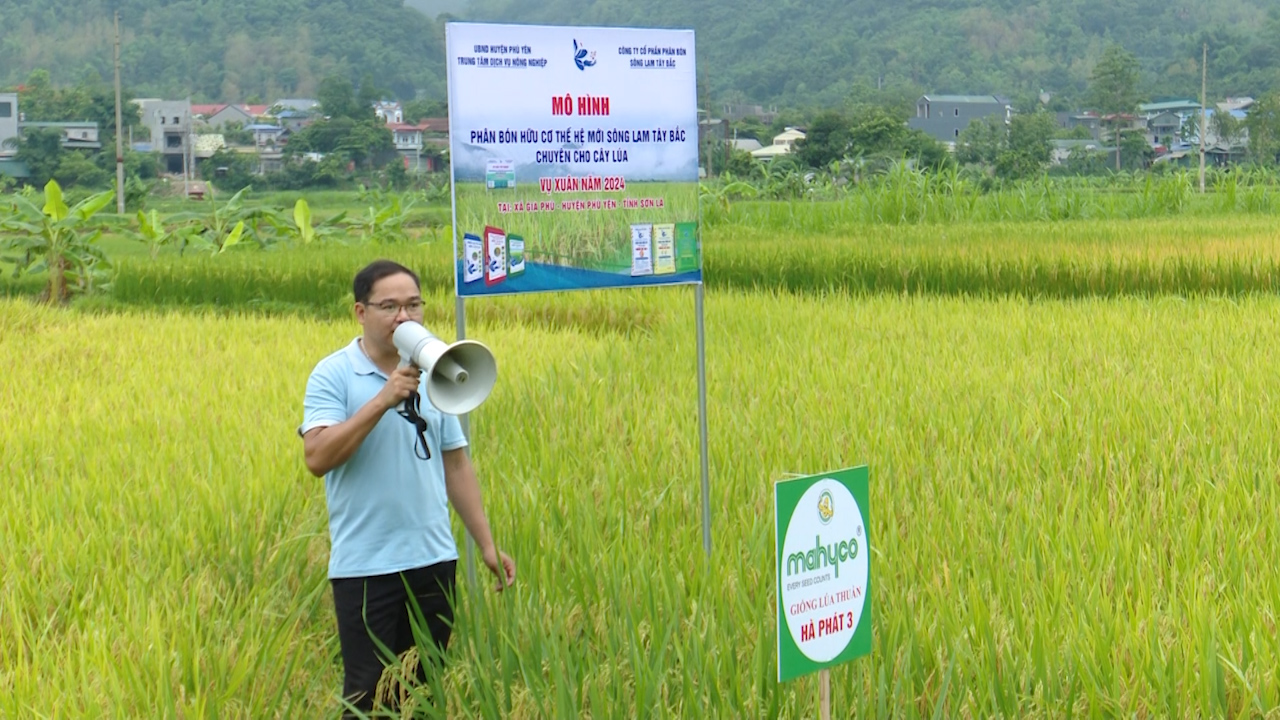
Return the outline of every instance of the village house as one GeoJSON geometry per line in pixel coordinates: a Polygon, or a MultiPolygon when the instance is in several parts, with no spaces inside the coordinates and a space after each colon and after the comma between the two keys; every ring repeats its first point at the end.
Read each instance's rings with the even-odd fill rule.
{"type": "Polygon", "coordinates": [[[805,133],[800,129],[788,126],[783,132],[773,137],[772,144],[751,152],[752,157],[764,161],[769,161],[778,156],[789,154],[793,151],[795,142],[805,139],[805,133]]]}
{"type": "Polygon", "coordinates": [[[18,151],[17,142],[29,129],[56,130],[61,134],[61,148],[69,150],[101,150],[100,130],[97,123],[89,121],[56,122],[26,121],[19,107],[19,97],[17,93],[0,93],[0,174],[21,178],[28,177],[28,169],[14,158],[18,151]]]}
{"type": "Polygon", "coordinates": [[[917,101],[915,117],[908,119],[908,127],[922,131],[952,148],[960,134],[972,121],[995,117],[1007,123],[1012,115],[1012,106],[1008,98],[992,95],[924,95],[917,101]]]}
{"type": "Polygon", "coordinates": [[[191,136],[193,129],[192,106],[189,100],[174,101],[155,98],[134,99],[141,111],[141,123],[149,131],[151,151],[160,153],[162,170],[170,174],[179,175],[190,172],[191,161],[188,156],[191,148],[191,136]]]}
{"type": "Polygon", "coordinates": [[[101,149],[98,126],[96,122],[24,122],[19,122],[19,135],[27,130],[36,128],[56,130],[61,132],[62,138],[61,146],[65,149],[85,149],[96,150],[101,149]]]}
{"type": "Polygon", "coordinates": [[[243,106],[231,104],[208,104],[198,105],[192,104],[191,109],[193,118],[197,124],[210,128],[223,128],[233,125],[245,126],[253,123],[256,118],[243,106]]]}

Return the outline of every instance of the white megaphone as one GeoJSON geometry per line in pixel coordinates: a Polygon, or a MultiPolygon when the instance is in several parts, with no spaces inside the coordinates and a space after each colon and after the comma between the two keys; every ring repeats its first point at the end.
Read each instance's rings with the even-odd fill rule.
{"type": "Polygon", "coordinates": [[[427,395],[430,402],[443,413],[454,415],[465,414],[479,406],[489,395],[496,381],[496,362],[491,352],[484,344],[469,340],[461,340],[451,344],[446,344],[417,322],[407,321],[398,326],[393,333],[393,341],[401,356],[402,365],[412,364],[427,374],[427,395]]]}

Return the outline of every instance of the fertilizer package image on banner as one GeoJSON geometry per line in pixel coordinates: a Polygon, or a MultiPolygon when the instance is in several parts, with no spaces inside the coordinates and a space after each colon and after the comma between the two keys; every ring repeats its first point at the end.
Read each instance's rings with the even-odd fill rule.
{"type": "Polygon", "coordinates": [[[676,245],[676,269],[677,273],[689,272],[693,269],[701,267],[701,258],[698,246],[696,223],[677,223],[675,227],[676,245]]]}
{"type": "Polygon", "coordinates": [[[455,289],[460,296],[702,283],[702,264],[696,246],[699,218],[699,135],[694,34],[691,30],[644,28],[579,27],[452,22],[446,24],[450,172],[453,190],[455,289]],[[483,248],[483,283],[469,280],[465,228],[481,238],[483,248]]]}
{"type": "Polygon", "coordinates": [[[464,237],[464,273],[463,282],[469,283],[481,280],[484,275],[484,250],[481,238],[468,232],[464,237]]]}
{"type": "Polygon", "coordinates": [[[646,224],[632,224],[631,228],[632,248],[632,259],[631,276],[653,275],[652,240],[652,225],[646,224]]]}
{"type": "Polygon", "coordinates": [[[485,255],[486,259],[485,272],[485,284],[490,285],[505,281],[507,271],[506,248],[507,250],[506,236],[503,230],[490,226],[486,226],[484,232],[485,255]]]}
{"type": "Polygon", "coordinates": [[[653,225],[653,244],[654,274],[661,275],[676,273],[675,254],[675,225],[670,223],[653,225]]]}
{"type": "Polygon", "coordinates": [[[519,235],[513,234],[508,234],[507,239],[508,277],[514,277],[522,274],[525,270],[524,238],[519,235]]]}

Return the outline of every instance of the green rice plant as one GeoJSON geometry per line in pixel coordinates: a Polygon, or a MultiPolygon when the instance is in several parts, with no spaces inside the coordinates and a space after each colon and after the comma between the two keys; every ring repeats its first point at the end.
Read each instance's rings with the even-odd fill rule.
{"type": "Polygon", "coordinates": [[[1015,191],[1016,202],[1013,219],[1021,222],[1036,221],[1041,221],[1049,219],[1048,196],[1047,188],[1042,185],[1038,186],[1030,183],[1020,183],[1015,191]]]}
{"type": "MultiPolygon", "coordinates": [[[[1125,172],[1102,178],[1042,177],[1015,182],[996,184],[985,192],[955,169],[933,173],[900,161],[886,164],[882,172],[853,185],[841,185],[838,192],[825,192],[825,173],[816,173],[800,195],[810,201],[807,212],[789,203],[737,203],[727,214],[717,213],[714,224],[735,223],[747,224],[756,216],[765,215],[776,228],[797,231],[834,230],[830,222],[834,218],[840,230],[851,225],[968,222],[1038,222],[1083,219],[1133,219],[1181,214],[1213,215],[1229,211],[1231,196],[1222,174],[1211,177],[1228,195],[1201,196],[1193,191],[1190,172],[1180,171],[1165,175],[1125,172]]],[[[1241,187],[1275,186],[1273,173],[1243,173],[1241,187]]],[[[782,197],[769,191],[767,179],[751,178],[762,198],[782,197]]],[[[1269,212],[1264,191],[1257,191],[1259,212],[1269,212]]]]}
{"type": "Polygon", "coordinates": [[[232,253],[218,258],[163,256],[152,262],[124,261],[117,264],[109,300],[118,307],[202,308],[225,313],[298,313],[327,318],[349,317],[353,300],[351,282],[357,268],[383,256],[402,263],[417,271],[425,288],[453,288],[454,279],[448,263],[449,247],[442,245],[405,245],[386,247],[369,244],[327,244],[274,249],[271,253],[232,253]]]}
{"type": "MultiPolygon", "coordinates": [[[[960,173],[927,174],[899,163],[836,202],[773,202],[750,199],[751,187],[745,183],[705,186],[700,203],[681,187],[641,186],[644,193],[668,197],[664,208],[575,211],[569,224],[542,213],[498,212],[495,197],[508,197],[514,208],[522,195],[465,191],[460,206],[463,232],[480,232],[484,220],[534,239],[538,261],[566,264],[591,263],[606,269],[629,269],[629,223],[703,216],[702,237],[708,284],[720,288],[832,289],[1071,297],[1124,294],[1250,293],[1273,289],[1276,259],[1269,221],[1274,187],[1264,175],[1241,191],[1240,207],[1258,215],[1258,221],[1219,212],[1214,203],[1190,192],[1188,176],[1143,180],[1140,192],[1099,192],[1084,182],[1048,179],[983,194],[960,173]],[[1172,212],[1181,220],[1161,220],[1172,212]]],[[[353,266],[384,255],[405,259],[434,287],[453,286],[449,228],[401,231],[422,245],[330,251],[329,245],[359,240],[334,226],[346,215],[314,209],[313,237],[326,237],[334,243],[304,243],[296,224],[280,217],[268,246],[279,262],[253,254],[224,271],[204,262],[183,263],[179,238],[198,226],[168,223],[157,210],[149,213],[137,232],[154,231],[147,250],[126,240],[130,233],[103,221],[100,246],[114,258],[111,294],[80,302],[99,308],[123,305],[197,305],[235,310],[310,312],[329,318],[348,309],[330,303],[345,292],[318,293],[303,280],[309,265],[335,275],[317,285],[341,288],[353,266]],[[297,242],[275,242],[295,235],[297,242]]],[[[0,294],[36,295],[42,274],[0,278],[0,294]]],[[[545,202],[535,188],[524,188],[531,202],[545,202]]],[[[222,246],[207,243],[206,250],[239,249],[224,240],[222,246]]],[[[242,226],[241,238],[251,236],[252,218],[242,226]]],[[[223,263],[242,253],[224,252],[223,263]]]]}
{"type": "Polygon", "coordinates": [[[1187,171],[1163,177],[1157,184],[1157,190],[1156,205],[1159,213],[1165,215],[1182,213],[1187,207],[1193,194],[1191,175],[1187,171]]]}
{"type": "MultiPolygon", "coordinates": [[[[832,670],[832,703],[838,715],[893,717],[1268,717],[1280,711],[1280,647],[1272,631],[1280,580],[1265,571],[1277,541],[1274,423],[1265,405],[1280,389],[1273,372],[1280,303],[1272,296],[1043,299],[713,291],[707,294],[712,556],[701,547],[692,303],[686,290],[670,289],[505,298],[498,312],[469,329],[498,353],[501,380],[471,420],[471,440],[497,542],[521,563],[517,585],[500,595],[470,584],[461,566],[458,623],[435,691],[452,717],[811,717],[817,714],[817,677],[776,684],[772,483],[787,474],[869,463],[874,623],[872,654],[832,670]],[[527,312],[552,305],[566,315],[608,311],[656,319],[634,334],[542,327],[527,312]]],[[[13,370],[0,415],[0,632],[0,717],[313,717],[335,713],[340,682],[329,592],[323,486],[305,473],[295,433],[306,374],[318,359],[359,332],[354,322],[262,317],[140,311],[94,315],[0,301],[0,361],[13,370]]],[[[448,328],[452,297],[440,291],[428,297],[436,325],[448,328]]]]}
{"type": "Polygon", "coordinates": [[[1243,207],[1246,212],[1255,213],[1269,213],[1274,211],[1274,205],[1275,188],[1262,184],[1257,184],[1249,187],[1245,192],[1243,200],[1243,207]]]}
{"type": "Polygon", "coordinates": [[[988,296],[1009,294],[1031,298],[1142,295],[1246,294],[1279,290],[1280,267],[1271,224],[1266,218],[1240,218],[1227,221],[1214,218],[1088,222],[914,225],[892,228],[874,225],[843,233],[781,234],[766,227],[722,227],[707,234],[704,275],[710,287],[812,292],[839,291],[988,296]]]}
{"type": "Polygon", "coordinates": [[[1234,212],[1237,206],[1240,183],[1236,173],[1216,173],[1212,185],[1217,203],[1217,208],[1223,212],[1234,212]]]}
{"type": "MultiPolygon", "coordinates": [[[[856,211],[851,204],[766,204],[752,206],[749,223],[732,222],[703,230],[705,281],[711,288],[809,292],[842,291],[1072,298],[1099,295],[1237,295],[1276,290],[1280,269],[1272,223],[1267,216],[1193,217],[1116,221],[914,224],[893,227],[877,224],[855,226],[849,218],[856,211]]],[[[347,317],[350,276],[359,265],[384,256],[403,262],[420,274],[427,288],[453,288],[452,244],[445,242],[392,246],[332,244],[274,248],[271,253],[230,253],[213,262],[162,254],[158,258],[121,256],[115,263],[110,296],[95,298],[93,307],[118,306],[208,307],[224,312],[294,312],[329,318],[347,317]]],[[[550,311],[546,318],[569,316],[550,311]]]]}

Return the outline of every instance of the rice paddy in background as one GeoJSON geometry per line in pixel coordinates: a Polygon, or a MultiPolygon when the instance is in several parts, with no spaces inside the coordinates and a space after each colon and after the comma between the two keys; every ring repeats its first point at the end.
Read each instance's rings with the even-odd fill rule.
{"type": "MultiPolygon", "coordinates": [[[[874,638],[872,655],[832,670],[835,715],[894,717],[1266,717],[1280,712],[1277,548],[1280,299],[1250,290],[1097,294],[901,291],[813,281],[798,295],[732,273],[734,261],[765,269],[779,256],[819,269],[850,254],[999,263],[1025,257],[1087,269],[1110,262],[1123,270],[1172,252],[1213,276],[1215,263],[1261,264],[1254,277],[1270,282],[1276,255],[1268,229],[1249,217],[1225,229],[1212,224],[1027,226],[1029,237],[956,224],[957,243],[891,234],[883,245],[792,237],[787,247],[741,225],[709,240],[707,314],[713,556],[702,554],[692,291],[678,288],[505,298],[468,304],[469,336],[485,341],[499,358],[499,385],[472,418],[472,439],[496,542],[519,562],[519,584],[504,595],[465,585],[445,683],[452,717],[816,717],[816,677],[775,684],[772,482],[787,473],[870,465],[874,638]]],[[[322,482],[306,474],[296,434],[305,379],[315,362],[359,333],[342,297],[358,259],[390,253],[430,266],[439,250],[322,250],[310,266],[300,251],[139,265],[113,301],[66,311],[0,299],[0,654],[0,717],[315,717],[334,710],[341,678],[326,570],[327,538],[322,482]]],[[[454,297],[433,291],[426,324],[452,338],[454,297]]]]}
{"type": "Polygon", "coordinates": [[[499,191],[487,190],[483,182],[457,182],[455,186],[460,231],[482,237],[486,224],[525,237],[528,258],[534,262],[596,268],[627,269],[631,267],[631,223],[694,222],[698,219],[698,188],[694,183],[654,182],[632,182],[624,193],[606,186],[604,191],[566,192],[544,192],[536,185],[526,183],[518,187],[499,191]],[[565,209],[561,203],[599,203],[595,208],[565,209]],[[625,206],[624,196],[637,204],[634,208],[625,206]],[[604,206],[605,202],[613,203],[616,207],[604,206]]]}

